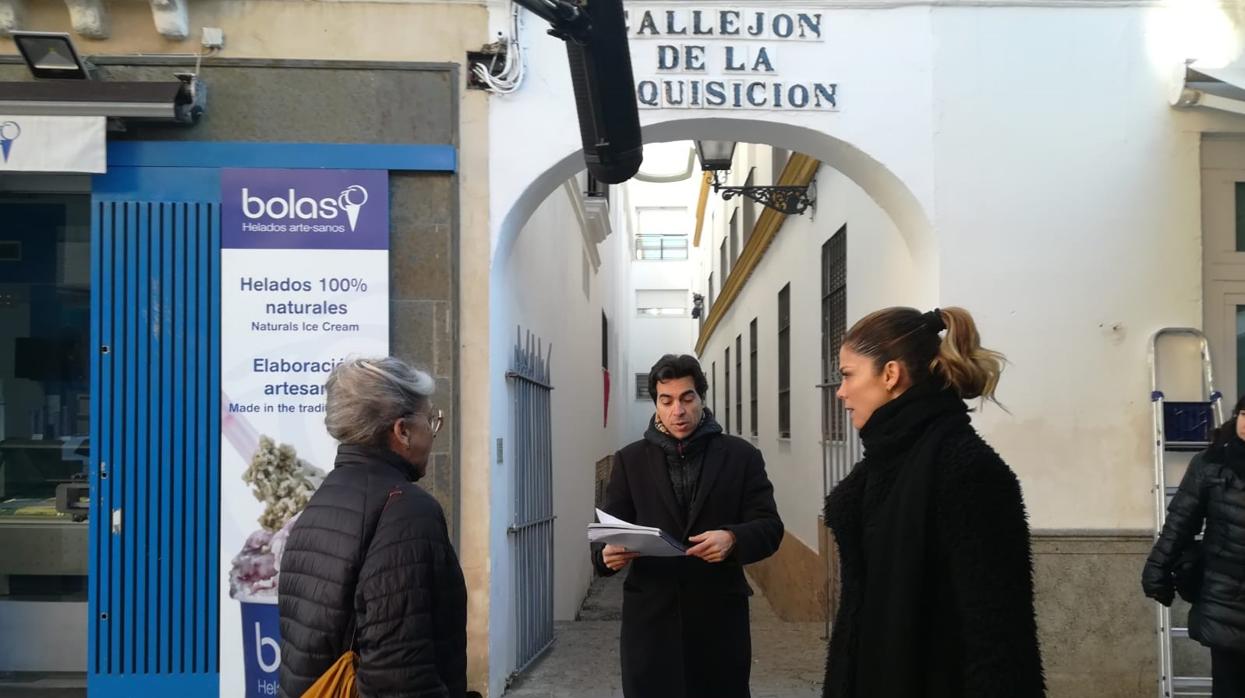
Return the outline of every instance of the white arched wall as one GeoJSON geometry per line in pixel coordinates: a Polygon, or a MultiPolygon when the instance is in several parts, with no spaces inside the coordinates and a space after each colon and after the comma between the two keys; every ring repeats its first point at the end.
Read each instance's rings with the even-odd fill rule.
{"type": "MultiPolygon", "coordinates": [[[[912,258],[922,262],[910,288],[921,289],[912,302],[933,303],[941,274],[934,234],[933,130],[930,15],[927,8],[895,8],[884,13],[865,11],[837,12],[825,46],[840,57],[832,78],[852,87],[840,94],[853,101],[840,112],[753,112],[749,113],[641,111],[642,136],[645,143],[703,139],[717,139],[766,144],[811,155],[846,175],[879,204],[906,242],[912,258]],[[905,41],[878,40],[886,36],[905,36],[905,41]]],[[[522,33],[528,76],[521,92],[492,99],[490,107],[490,194],[489,365],[490,445],[509,434],[509,408],[505,375],[516,322],[508,313],[518,289],[507,287],[502,274],[518,235],[547,197],[585,166],[563,43],[545,35],[543,23],[528,16],[522,33]]],[[[510,560],[506,530],[511,506],[507,463],[492,463],[489,487],[490,593],[488,598],[490,695],[500,695],[511,663],[515,603],[509,581],[510,560]]],[[[498,29],[503,28],[509,11],[498,4],[492,14],[498,29]]],[[[811,74],[825,71],[806,67],[811,74]]]]}

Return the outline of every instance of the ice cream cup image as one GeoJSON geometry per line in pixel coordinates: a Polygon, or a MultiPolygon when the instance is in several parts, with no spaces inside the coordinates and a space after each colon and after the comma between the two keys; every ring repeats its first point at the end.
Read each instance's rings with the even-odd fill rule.
{"type": "MultiPolygon", "coordinates": [[[[279,445],[269,436],[258,436],[258,442],[242,479],[250,485],[254,496],[266,506],[258,521],[260,528],[249,535],[238,553],[233,559],[229,577],[230,596],[241,605],[246,698],[259,698],[277,695],[280,661],[280,637],[278,603],[280,559],[290,532],[310,497],[323,478],[323,472],[298,458],[294,448],[286,444],[279,445]]],[[[241,432],[248,425],[232,425],[241,432]]],[[[251,444],[251,439],[237,439],[251,444]]]]}
{"type": "Polygon", "coordinates": [[[278,695],[280,660],[281,656],[278,607],[275,597],[269,602],[241,602],[245,683],[245,697],[256,698],[278,695]]]}

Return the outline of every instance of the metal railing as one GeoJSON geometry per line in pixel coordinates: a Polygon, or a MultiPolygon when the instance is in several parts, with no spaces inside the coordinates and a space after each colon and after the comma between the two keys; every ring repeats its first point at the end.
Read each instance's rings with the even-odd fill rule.
{"type": "MultiPolygon", "coordinates": [[[[821,439],[823,500],[851,471],[852,467],[863,458],[863,448],[858,432],[851,424],[850,413],[836,394],[841,381],[819,383],[816,387],[821,391],[822,419],[821,439]]],[[[837,559],[835,555],[827,554],[826,593],[828,607],[825,622],[825,637],[829,639],[835,606],[832,594],[838,570],[832,565],[837,559]]]]}
{"type": "Polygon", "coordinates": [[[520,328],[516,341],[511,369],[506,375],[510,385],[514,431],[513,520],[508,529],[513,566],[512,576],[516,615],[516,675],[525,670],[551,646],[554,638],[553,624],[554,564],[554,519],[551,422],[551,345],[545,353],[541,341],[528,332],[525,341],[520,328]]]}

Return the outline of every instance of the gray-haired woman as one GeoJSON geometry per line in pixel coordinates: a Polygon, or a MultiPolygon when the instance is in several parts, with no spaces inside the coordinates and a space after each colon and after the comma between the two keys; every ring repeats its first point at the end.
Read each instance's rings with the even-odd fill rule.
{"type": "Polygon", "coordinates": [[[349,360],[336,368],[327,380],[326,428],[340,442],[334,469],[313,496],[291,531],[281,561],[279,604],[282,649],[280,695],[298,698],[350,647],[358,653],[357,684],[359,696],[464,697],[466,690],[466,592],[462,571],[448,537],[443,510],[432,496],[414,484],[426,471],[430,449],[442,422],[441,412],[432,406],[433,379],[397,358],[349,360]]]}

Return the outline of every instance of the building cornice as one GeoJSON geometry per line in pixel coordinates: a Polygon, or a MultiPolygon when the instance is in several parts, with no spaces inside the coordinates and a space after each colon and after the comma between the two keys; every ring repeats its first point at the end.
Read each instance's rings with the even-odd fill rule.
{"type": "Polygon", "coordinates": [[[696,213],[696,223],[693,242],[693,247],[699,247],[704,223],[705,216],[712,178],[712,172],[704,172],[702,178],[701,186],[699,192],[696,213]]]}

